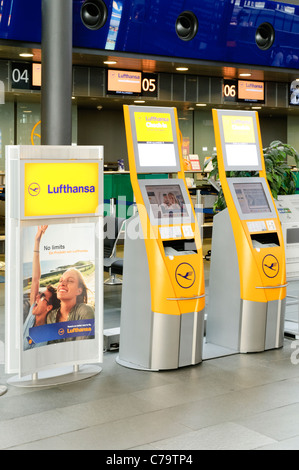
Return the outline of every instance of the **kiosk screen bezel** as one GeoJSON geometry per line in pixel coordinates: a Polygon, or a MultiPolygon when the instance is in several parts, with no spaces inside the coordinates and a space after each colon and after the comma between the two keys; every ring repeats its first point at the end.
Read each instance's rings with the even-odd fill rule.
{"type": "Polygon", "coordinates": [[[184,183],[182,179],[147,179],[143,180],[139,180],[139,184],[145,207],[150,218],[151,225],[163,226],[167,225],[167,223],[171,221],[171,225],[182,224],[189,224],[194,222],[194,216],[192,208],[192,204],[191,200],[184,183]],[[166,187],[172,188],[176,186],[179,186],[184,203],[187,213],[180,214],[167,217],[167,216],[159,218],[155,214],[152,206],[149,199],[148,190],[150,186],[165,188],[166,187]]]}
{"type": "Polygon", "coordinates": [[[238,213],[241,220],[247,220],[266,219],[277,218],[277,214],[275,208],[272,197],[269,190],[266,182],[264,178],[260,177],[246,177],[242,178],[228,178],[227,180],[234,203],[238,213]],[[269,207],[269,211],[261,212],[257,212],[243,213],[242,209],[237,196],[235,188],[235,184],[242,184],[246,185],[257,184],[261,184],[263,190],[269,207]]]}
{"type": "Polygon", "coordinates": [[[258,171],[262,170],[262,157],[259,142],[259,136],[256,116],[256,112],[252,111],[217,110],[218,119],[222,150],[223,160],[225,171],[258,171]],[[223,123],[223,116],[239,117],[242,118],[252,118],[253,124],[254,142],[239,142],[241,143],[226,141],[223,123]],[[239,152],[244,156],[245,152],[248,152],[255,163],[247,161],[240,164],[231,163],[229,160],[230,158],[228,154],[229,150],[234,153],[239,152]]]}
{"type": "Polygon", "coordinates": [[[174,108],[154,107],[142,106],[144,107],[134,106],[129,106],[129,111],[131,126],[131,130],[132,134],[136,169],[137,173],[149,173],[180,172],[181,167],[177,132],[176,129],[176,122],[174,108]],[[170,114],[171,122],[173,141],[171,142],[138,142],[135,118],[135,112],[141,113],[160,114],[170,114]],[[168,147],[172,154],[173,160],[173,164],[157,165],[149,164],[151,165],[142,165],[140,162],[140,156],[141,145],[147,145],[153,147],[155,154],[160,147],[162,151],[164,147],[168,147]]]}

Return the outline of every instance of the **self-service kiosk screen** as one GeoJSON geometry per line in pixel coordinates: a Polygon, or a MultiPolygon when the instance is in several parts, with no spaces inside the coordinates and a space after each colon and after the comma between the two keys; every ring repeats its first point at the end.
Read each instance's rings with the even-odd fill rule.
{"type": "Polygon", "coordinates": [[[154,217],[159,219],[168,218],[172,216],[188,216],[188,212],[186,203],[181,190],[181,188],[178,184],[176,185],[165,186],[157,185],[146,185],[146,190],[147,194],[152,210],[154,217]]]}
{"type": "Polygon", "coordinates": [[[194,217],[191,205],[192,204],[183,180],[177,179],[145,179],[143,180],[139,180],[139,184],[143,198],[144,203],[151,220],[151,224],[158,225],[177,224],[194,222],[194,217]]]}
{"type": "Polygon", "coordinates": [[[238,212],[241,219],[254,220],[252,219],[276,218],[277,216],[269,189],[264,178],[259,177],[245,178],[228,178],[228,184],[238,212]]]}
{"type": "Polygon", "coordinates": [[[270,207],[263,188],[262,183],[235,183],[234,186],[235,192],[241,208],[243,214],[251,214],[260,213],[271,212],[270,207]]]}

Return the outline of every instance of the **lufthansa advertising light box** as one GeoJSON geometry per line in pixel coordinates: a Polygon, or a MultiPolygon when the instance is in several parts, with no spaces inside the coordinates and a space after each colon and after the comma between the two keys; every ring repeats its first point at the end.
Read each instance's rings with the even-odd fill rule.
{"type": "MultiPolygon", "coordinates": [[[[26,219],[43,218],[57,218],[83,216],[97,216],[102,199],[101,190],[100,176],[102,169],[102,160],[92,158],[90,147],[85,156],[81,149],[80,158],[68,160],[67,155],[62,159],[56,156],[54,148],[48,150],[48,158],[45,159],[40,155],[33,159],[27,159],[24,155],[20,162],[21,181],[21,192],[20,207],[15,206],[16,216],[22,220],[26,219]]],[[[99,150],[95,148],[95,156],[99,150]]]]}

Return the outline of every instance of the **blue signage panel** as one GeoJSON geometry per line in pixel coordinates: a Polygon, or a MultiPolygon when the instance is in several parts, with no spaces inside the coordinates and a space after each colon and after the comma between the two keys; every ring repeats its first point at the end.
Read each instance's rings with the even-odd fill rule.
{"type": "MultiPolygon", "coordinates": [[[[201,2],[197,0],[184,1],[160,0],[94,0],[98,5],[102,5],[104,9],[103,17],[99,29],[87,27],[82,20],[81,10],[84,0],[73,0],[74,47],[112,51],[194,59],[250,65],[271,66],[297,69],[299,64],[299,6],[295,0],[284,1],[208,0],[201,2]]],[[[0,39],[18,40],[24,42],[41,42],[41,0],[3,0],[0,7],[0,39]]],[[[90,10],[86,16],[91,17],[94,10],[90,10]]]]}

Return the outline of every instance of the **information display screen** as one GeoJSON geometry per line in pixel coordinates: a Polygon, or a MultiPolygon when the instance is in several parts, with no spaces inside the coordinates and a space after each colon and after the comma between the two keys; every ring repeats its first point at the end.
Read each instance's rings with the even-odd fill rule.
{"type": "Polygon", "coordinates": [[[233,184],[235,191],[241,210],[243,214],[269,213],[272,212],[271,211],[262,183],[235,183],[233,184]]]}
{"type": "Polygon", "coordinates": [[[289,101],[290,105],[294,105],[298,106],[299,104],[299,81],[295,80],[291,82],[290,89],[290,99],[289,101]]]}
{"type": "Polygon", "coordinates": [[[131,106],[129,106],[135,155],[136,169],[138,173],[151,173],[174,172],[180,171],[180,162],[178,142],[176,127],[175,117],[173,108],[145,107],[131,106]]]}
{"type": "Polygon", "coordinates": [[[238,83],[238,101],[245,102],[255,102],[264,103],[264,82],[253,81],[239,80],[238,83]]]}
{"type": "Polygon", "coordinates": [[[116,70],[108,70],[108,77],[107,94],[122,94],[139,95],[141,92],[141,86],[142,76],[141,72],[129,71],[116,70]]]}
{"type": "Polygon", "coordinates": [[[174,185],[169,185],[165,186],[157,185],[146,185],[145,187],[149,202],[152,210],[153,216],[157,219],[169,218],[173,216],[189,216],[186,203],[180,187],[177,183],[174,185]]]}
{"type": "Polygon", "coordinates": [[[299,244],[299,228],[295,227],[294,228],[290,228],[286,229],[286,243],[289,244],[299,244]]]}
{"type": "Polygon", "coordinates": [[[217,110],[217,116],[218,120],[225,171],[254,171],[262,169],[262,160],[256,112],[250,111],[243,111],[217,110]]]}

